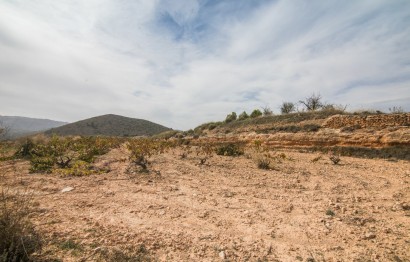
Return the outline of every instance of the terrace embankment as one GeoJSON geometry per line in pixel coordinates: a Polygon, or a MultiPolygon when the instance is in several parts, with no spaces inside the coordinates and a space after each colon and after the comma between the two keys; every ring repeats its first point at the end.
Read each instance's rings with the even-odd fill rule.
{"type": "Polygon", "coordinates": [[[336,115],[323,119],[311,119],[295,123],[269,123],[248,127],[242,127],[235,129],[221,129],[209,131],[204,137],[198,139],[212,142],[235,142],[251,143],[256,140],[260,140],[264,145],[272,147],[295,148],[317,147],[326,148],[334,147],[383,148],[402,148],[405,150],[410,148],[410,113],[402,114],[388,114],[363,116],[357,115],[336,115]]]}

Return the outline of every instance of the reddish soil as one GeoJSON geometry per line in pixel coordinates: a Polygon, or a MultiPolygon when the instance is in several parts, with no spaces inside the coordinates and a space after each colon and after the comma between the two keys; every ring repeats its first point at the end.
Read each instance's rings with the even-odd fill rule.
{"type": "Polygon", "coordinates": [[[100,254],[103,250],[119,249],[125,253],[131,248],[143,244],[152,259],[162,261],[405,261],[410,261],[410,162],[343,157],[339,165],[334,165],[325,154],[314,163],[317,154],[285,150],[286,159],[274,162],[272,171],[258,169],[254,161],[246,156],[236,157],[214,156],[203,165],[199,165],[199,159],[194,153],[181,160],[179,149],[152,157],[151,172],[147,174],[135,172],[128,162],[126,149],[114,150],[99,159],[96,164],[111,168],[110,173],[85,177],[60,177],[50,174],[28,174],[28,161],[12,161],[0,162],[2,175],[0,186],[31,193],[37,205],[32,217],[37,229],[48,242],[40,256],[57,258],[66,261],[86,261],[105,260],[100,254]],[[79,245],[67,247],[61,244],[70,239],[79,245]],[[62,193],[64,187],[73,187],[72,191],[62,193]]]}

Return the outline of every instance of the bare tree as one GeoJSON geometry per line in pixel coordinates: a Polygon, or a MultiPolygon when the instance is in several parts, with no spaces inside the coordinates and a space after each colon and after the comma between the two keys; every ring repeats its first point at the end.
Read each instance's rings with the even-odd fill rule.
{"type": "Polygon", "coordinates": [[[304,99],[306,100],[300,100],[299,103],[303,104],[306,108],[306,110],[311,111],[315,111],[323,107],[324,104],[323,104],[321,100],[322,98],[320,94],[317,94],[317,96],[314,92],[312,95],[306,98],[304,99]]]}
{"type": "Polygon", "coordinates": [[[266,106],[264,107],[262,107],[262,111],[264,116],[274,115],[273,114],[273,112],[270,107],[266,106]]]}
{"type": "Polygon", "coordinates": [[[280,107],[281,113],[282,114],[288,114],[294,112],[296,109],[296,107],[294,103],[292,102],[283,102],[281,108],[280,107]]]}

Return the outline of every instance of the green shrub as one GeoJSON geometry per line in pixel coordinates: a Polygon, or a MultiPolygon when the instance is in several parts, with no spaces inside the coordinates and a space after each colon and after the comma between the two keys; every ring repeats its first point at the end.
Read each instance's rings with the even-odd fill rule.
{"type": "Polygon", "coordinates": [[[30,159],[30,163],[31,165],[29,171],[31,173],[39,173],[37,172],[51,173],[52,169],[53,168],[55,163],[55,159],[51,157],[48,156],[44,157],[39,156],[35,156],[30,159]]]}
{"type": "Polygon", "coordinates": [[[232,143],[230,144],[222,145],[216,148],[216,151],[217,155],[228,156],[239,156],[244,154],[244,152],[243,147],[240,146],[236,144],[232,144],[232,143]]]}
{"type": "Polygon", "coordinates": [[[244,111],[239,115],[238,120],[241,121],[249,118],[249,115],[244,111]]]}
{"type": "Polygon", "coordinates": [[[60,168],[55,170],[55,173],[62,176],[79,176],[77,177],[84,176],[88,176],[90,175],[102,173],[103,170],[94,170],[90,163],[81,160],[77,160],[68,168],[60,168]]]}
{"type": "Polygon", "coordinates": [[[35,147],[35,143],[30,139],[26,139],[19,147],[15,154],[14,153],[15,157],[20,158],[30,158],[31,156],[32,151],[35,147]]]}
{"type": "Polygon", "coordinates": [[[257,109],[253,110],[254,111],[250,114],[250,118],[256,118],[260,116],[262,116],[262,112],[258,109],[257,109]]]}
{"type": "Polygon", "coordinates": [[[235,121],[237,118],[237,114],[234,112],[230,113],[232,114],[228,114],[225,120],[225,123],[229,123],[235,121]]]}
{"type": "Polygon", "coordinates": [[[288,114],[293,112],[296,111],[296,107],[294,103],[290,102],[283,102],[280,109],[281,110],[281,114],[288,114]]]}

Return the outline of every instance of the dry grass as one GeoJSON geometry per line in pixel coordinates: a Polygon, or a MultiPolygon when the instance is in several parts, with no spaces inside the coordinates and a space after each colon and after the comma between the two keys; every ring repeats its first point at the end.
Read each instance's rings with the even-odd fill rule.
{"type": "Polygon", "coordinates": [[[30,213],[31,197],[25,194],[16,193],[3,188],[0,194],[0,261],[31,261],[31,255],[41,248],[41,241],[31,222],[29,221],[28,217],[30,213]]]}

